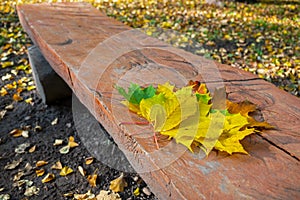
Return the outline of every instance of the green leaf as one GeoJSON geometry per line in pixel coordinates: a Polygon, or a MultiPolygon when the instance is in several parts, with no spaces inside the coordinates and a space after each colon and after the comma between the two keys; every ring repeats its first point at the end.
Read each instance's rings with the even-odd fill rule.
{"type": "Polygon", "coordinates": [[[146,99],[150,98],[154,96],[156,92],[156,89],[151,85],[145,88],[141,88],[138,84],[135,84],[131,83],[127,93],[124,88],[117,86],[116,87],[116,88],[120,94],[126,98],[126,100],[133,104],[139,104],[142,99],[146,99]]]}

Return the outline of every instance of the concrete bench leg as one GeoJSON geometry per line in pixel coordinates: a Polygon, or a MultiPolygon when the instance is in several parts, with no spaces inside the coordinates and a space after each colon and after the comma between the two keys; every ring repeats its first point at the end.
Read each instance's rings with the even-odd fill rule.
{"type": "Polygon", "coordinates": [[[28,54],[30,63],[32,68],[33,76],[34,79],[36,84],[38,94],[41,98],[44,104],[50,104],[60,99],[67,98],[65,97],[70,97],[72,95],[72,91],[69,87],[60,76],[58,76],[44,57],[37,46],[32,46],[28,48],[28,54]]]}

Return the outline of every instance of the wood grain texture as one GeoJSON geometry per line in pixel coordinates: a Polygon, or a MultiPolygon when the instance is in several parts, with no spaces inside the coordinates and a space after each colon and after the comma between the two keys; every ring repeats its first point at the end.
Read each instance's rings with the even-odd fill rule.
{"type": "Polygon", "coordinates": [[[18,6],[18,15],[23,26],[34,42],[41,50],[45,57],[54,69],[69,85],[77,96],[110,134],[133,166],[140,174],[158,198],[163,199],[300,199],[300,103],[299,99],[279,89],[254,75],[229,66],[220,64],[172,47],[164,43],[131,29],[101,13],[90,5],[81,3],[65,4],[47,4],[25,5],[18,6]],[[236,101],[248,100],[258,105],[263,118],[276,127],[276,130],[269,130],[260,135],[253,135],[242,141],[249,155],[235,154],[231,156],[221,153],[213,152],[206,158],[201,152],[193,154],[188,151],[183,151],[179,145],[160,136],[159,144],[164,147],[157,151],[151,137],[151,129],[143,131],[150,133],[144,136],[131,134],[145,127],[126,125],[120,125],[121,122],[141,120],[120,103],[121,97],[114,88],[114,84],[126,87],[131,81],[142,85],[163,83],[169,81],[179,87],[184,86],[189,79],[205,81],[212,91],[217,87],[225,86],[231,100],[236,101]]]}

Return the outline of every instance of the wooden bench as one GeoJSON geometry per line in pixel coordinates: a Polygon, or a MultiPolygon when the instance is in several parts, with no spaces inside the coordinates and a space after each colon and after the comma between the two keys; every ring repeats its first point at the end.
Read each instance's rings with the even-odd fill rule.
{"type": "Polygon", "coordinates": [[[300,100],[252,74],[224,65],[210,61],[182,50],[171,47],[155,39],[133,30],[119,22],[106,16],[88,4],[82,3],[62,3],[60,4],[44,4],[22,5],[18,6],[18,14],[23,27],[53,68],[65,81],[81,101],[110,134],[133,166],[140,174],[155,195],[160,199],[300,199],[300,100]],[[179,157],[172,150],[163,152],[164,147],[157,155],[155,145],[150,138],[142,138],[131,134],[135,127],[119,125],[122,122],[137,119],[134,114],[128,114],[128,109],[118,101],[122,99],[113,87],[115,83],[124,86],[130,82],[142,84],[171,82],[180,87],[184,85],[188,79],[205,81],[212,90],[224,84],[231,100],[238,101],[248,100],[258,105],[265,120],[278,128],[266,131],[261,135],[254,135],[246,138],[242,143],[250,155],[235,154],[231,156],[213,151],[206,159],[186,150],[179,157]],[[170,159],[168,163],[164,159],[170,159]],[[163,163],[169,164],[164,167],[163,163]]]}

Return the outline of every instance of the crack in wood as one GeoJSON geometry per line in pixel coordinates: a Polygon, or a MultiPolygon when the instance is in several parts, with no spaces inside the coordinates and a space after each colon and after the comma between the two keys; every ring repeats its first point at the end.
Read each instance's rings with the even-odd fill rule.
{"type": "Polygon", "coordinates": [[[270,144],[276,148],[280,150],[291,157],[299,162],[300,162],[300,158],[299,158],[296,156],[292,154],[292,153],[276,144],[270,140],[259,134],[255,134],[257,135],[270,144]]]}
{"type": "Polygon", "coordinates": [[[172,59],[168,59],[162,58],[162,60],[170,61],[182,63],[187,64],[193,66],[192,63],[189,62],[185,60],[180,60],[172,59]]]}
{"type": "MultiPolygon", "coordinates": [[[[257,80],[263,80],[260,78],[250,78],[248,79],[237,79],[229,80],[225,79],[212,81],[205,81],[205,83],[212,83],[227,82],[231,83],[234,82],[245,82],[257,80]]],[[[258,84],[253,84],[256,85],[258,84]]]]}
{"type": "Polygon", "coordinates": [[[73,87],[74,85],[72,78],[71,73],[69,68],[67,68],[67,71],[69,78],[71,86],[71,88],[75,88],[73,87]]]}

